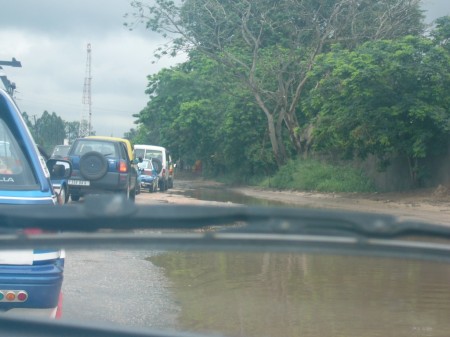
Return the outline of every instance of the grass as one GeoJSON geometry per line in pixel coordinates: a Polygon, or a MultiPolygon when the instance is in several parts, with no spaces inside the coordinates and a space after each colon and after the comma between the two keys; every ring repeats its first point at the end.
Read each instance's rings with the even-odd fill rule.
{"type": "Polygon", "coordinates": [[[283,189],[326,192],[371,192],[376,191],[372,182],[362,171],[346,165],[333,165],[313,160],[292,160],[284,166],[272,177],[267,178],[260,183],[260,187],[283,189]]]}

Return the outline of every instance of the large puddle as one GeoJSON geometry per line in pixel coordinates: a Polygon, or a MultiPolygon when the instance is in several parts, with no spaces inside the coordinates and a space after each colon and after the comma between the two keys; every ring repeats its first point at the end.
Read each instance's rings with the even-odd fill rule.
{"type": "Polygon", "coordinates": [[[176,301],[182,307],[178,319],[178,329],[206,333],[217,333],[226,336],[261,337],[288,337],[307,336],[314,337],[337,336],[353,337],[404,336],[447,336],[450,330],[450,266],[444,264],[395,259],[377,259],[373,258],[313,255],[234,253],[182,253],[172,252],[148,258],[150,262],[164,269],[176,301]]]}
{"type": "MultiPolygon", "coordinates": [[[[178,329],[185,331],[215,333],[225,336],[254,337],[324,337],[328,336],[357,337],[415,337],[448,336],[450,329],[450,265],[410,260],[362,257],[269,253],[210,252],[204,253],[168,252],[147,259],[156,266],[161,267],[170,283],[172,295],[181,308],[177,321],[178,329]]],[[[188,190],[182,194],[196,199],[254,205],[286,205],[241,195],[225,189],[211,188],[202,188],[195,190],[188,190]]]]}

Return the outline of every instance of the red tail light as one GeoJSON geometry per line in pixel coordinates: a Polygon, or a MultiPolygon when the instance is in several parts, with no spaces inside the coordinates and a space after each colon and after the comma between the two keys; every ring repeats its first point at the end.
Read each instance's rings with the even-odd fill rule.
{"type": "Polygon", "coordinates": [[[0,290],[0,302],[23,302],[27,301],[28,297],[28,295],[26,291],[22,290],[2,290],[4,289],[0,290]]]}
{"type": "Polygon", "coordinates": [[[22,291],[20,291],[17,295],[17,300],[23,302],[27,300],[28,296],[26,292],[22,291]]]}
{"type": "Polygon", "coordinates": [[[122,173],[127,173],[128,169],[127,164],[125,161],[121,160],[119,163],[119,172],[122,173]]]}

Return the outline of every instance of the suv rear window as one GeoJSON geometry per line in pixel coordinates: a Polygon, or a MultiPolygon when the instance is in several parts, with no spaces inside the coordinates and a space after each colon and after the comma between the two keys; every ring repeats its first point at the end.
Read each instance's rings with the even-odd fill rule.
{"type": "Polygon", "coordinates": [[[88,152],[94,151],[98,152],[102,154],[106,157],[118,157],[117,149],[114,143],[107,141],[103,141],[83,139],[76,142],[70,152],[70,155],[81,156],[88,152]]]}
{"type": "Polygon", "coordinates": [[[156,158],[162,161],[162,152],[158,150],[153,150],[135,149],[135,154],[136,158],[140,157],[144,159],[151,159],[156,158]],[[144,154],[145,152],[145,156],[144,158],[144,154]]]}
{"type": "Polygon", "coordinates": [[[5,120],[1,117],[0,122],[0,189],[5,190],[13,190],[36,189],[39,187],[29,161],[23,151],[5,120]]]}
{"type": "Polygon", "coordinates": [[[140,163],[138,165],[140,169],[153,170],[153,166],[151,160],[147,160],[145,159],[140,163]]]}

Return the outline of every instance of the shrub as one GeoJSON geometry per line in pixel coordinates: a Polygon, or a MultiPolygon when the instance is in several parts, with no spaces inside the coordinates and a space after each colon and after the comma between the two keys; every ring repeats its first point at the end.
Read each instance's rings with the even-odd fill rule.
{"type": "Polygon", "coordinates": [[[367,176],[360,170],[355,169],[347,165],[333,165],[313,160],[292,160],[282,167],[273,177],[267,178],[259,185],[263,187],[309,191],[332,192],[371,192],[375,190],[373,184],[367,176]]]}

